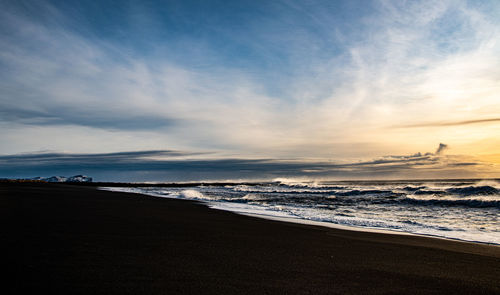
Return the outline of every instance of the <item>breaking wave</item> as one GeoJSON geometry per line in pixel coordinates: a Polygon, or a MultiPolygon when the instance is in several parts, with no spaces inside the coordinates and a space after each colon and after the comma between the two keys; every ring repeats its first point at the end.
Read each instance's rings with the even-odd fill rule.
{"type": "Polygon", "coordinates": [[[318,182],[287,179],[280,179],[273,182],[238,185],[206,185],[188,188],[184,187],[149,187],[109,188],[109,190],[141,193],[161,197],[186,199],[207,202],[211,207],[243,213],[277,216],[332,223],[332,224],[393,230],[438,236],[464,240],[500,244],[500,186],[497,180],[477,181],[376,182],[318,182]]]}
{"type": "Polygon", "coordinates": [[[475,208],[480,208],[493,207],[500,208],[500,197],[495,197],[490,199],[486,198],[448,198],[444,197],[440,198],[417,198],[414,196],[408,196],[403,199],[399,201],[414,205],[427,206],[445,206],[443,207],[452,206],[459,206],[475,208]]]}
{"type": "Polygon", "coordinates": [[[468,187],[450,188],[446,190],[447,193],[456,194],[467,196],[472,195],[498,195],[500,191],[496,188],[491,186],[466,186],[468,187]]]}

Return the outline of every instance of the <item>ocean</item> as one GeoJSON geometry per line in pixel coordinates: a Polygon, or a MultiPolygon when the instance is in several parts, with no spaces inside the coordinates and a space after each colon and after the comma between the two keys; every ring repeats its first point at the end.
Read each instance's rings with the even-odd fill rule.
{"type": "Polygon", "coordinates": [[[297,181],[282,179],[270,182],[250,183],[212,184],[208,183],[191,187],[170,185],[163,187],[159,186],[143,187],[100,187],[106,190],[133,192],[160,197],[194,200],[205,202],[209,207],[243,214],[294,221],[310,221],[321,222],[325,225],[347,226],[358,229],[373,229],[408,233],[491,244],[500,244],[500,182],[496,180],[454,180],[396,181],[297,181]]]}

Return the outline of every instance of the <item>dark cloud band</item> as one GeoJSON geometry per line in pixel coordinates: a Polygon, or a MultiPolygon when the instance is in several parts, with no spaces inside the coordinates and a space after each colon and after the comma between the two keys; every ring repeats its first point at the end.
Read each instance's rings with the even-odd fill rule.
{"type": "Polygon", "coordinates": [[[442,155],[428,153],[424,155],[419,153],[407,156],[389,156],[376,160],[351,163],[316,162],[300,161],[290,161],[270,159],[245,159],[237,158],[225,159],[192,157],[209,154],[164,150],[154,150],[111,153],[91,154],[36,153],[0,156],[0,177],[26,177],[60,175],[87,174],[99,181],[179,181],[210,179],[214,180],[227,179],[267,179],[277,177],[331,177],[356,178],[364,176],[374,176],[397,175],[402,172],[413,170],[430,169],[457,169],[468,166],[479,165],[480,163],[452,160],[442,161],[442,155]]]}

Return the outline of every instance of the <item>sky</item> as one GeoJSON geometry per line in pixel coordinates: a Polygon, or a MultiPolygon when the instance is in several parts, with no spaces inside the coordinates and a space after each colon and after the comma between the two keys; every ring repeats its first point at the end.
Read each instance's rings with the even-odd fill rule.
{"type": "Polygon", "coordinates": [[[59,175],[88,174],[101,181],[177,181],[237,179],[273,179],[281,177],[333,179],[500,178],[500,1],[436,1],[189,1],[0,1],[0,177],[27,177],[59,175]]]}

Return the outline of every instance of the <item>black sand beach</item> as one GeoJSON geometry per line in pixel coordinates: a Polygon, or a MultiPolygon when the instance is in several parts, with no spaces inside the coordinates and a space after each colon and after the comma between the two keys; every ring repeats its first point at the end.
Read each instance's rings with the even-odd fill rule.
{"type": "Polygon", "coordinates": [[[92,187],[56,184],[2,183],[0,189],[2,267],[7,273],[2,294],[41,293],[92,294],[360,294],[500,294],[500,247],[414,236],[381,234],[342,230],[266,220],[210,209],[199,203],[180,200],[165,199],[133,194],[100,191],[92,187]]]}

